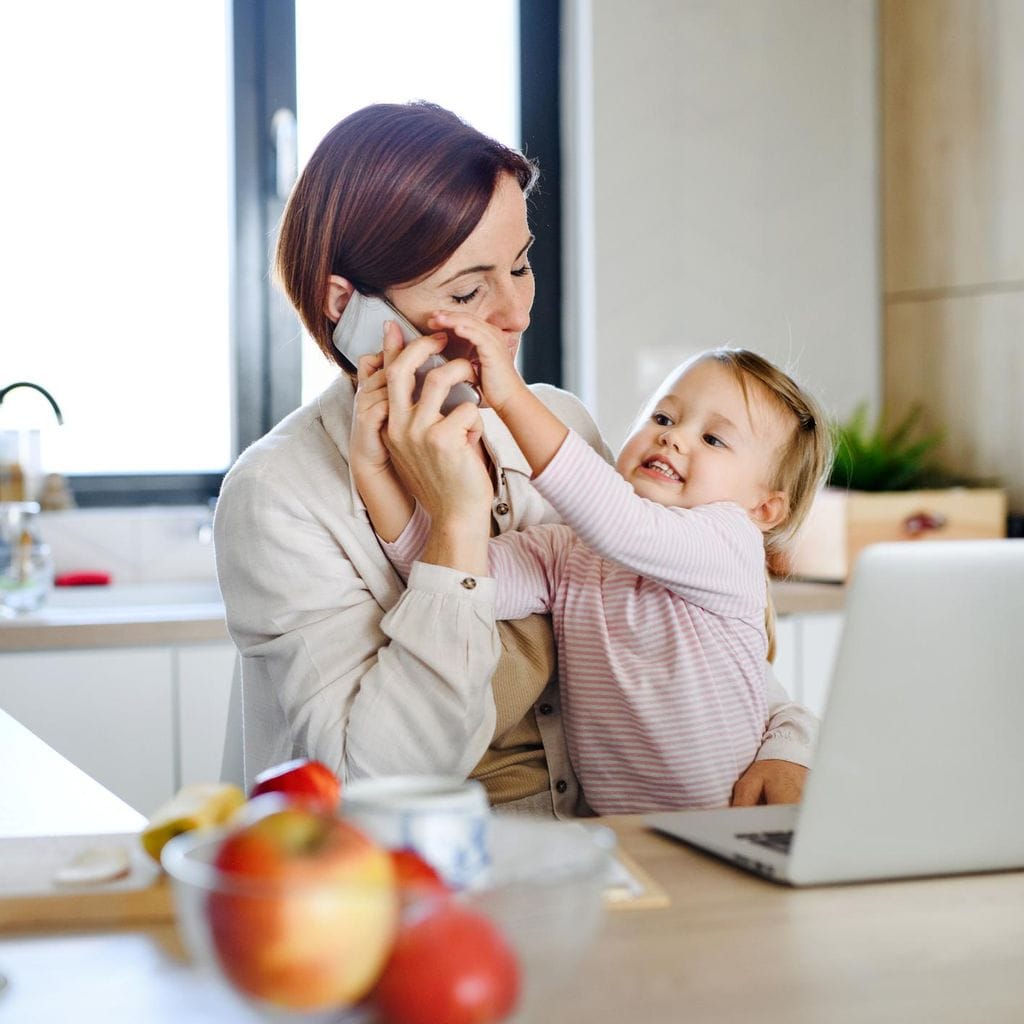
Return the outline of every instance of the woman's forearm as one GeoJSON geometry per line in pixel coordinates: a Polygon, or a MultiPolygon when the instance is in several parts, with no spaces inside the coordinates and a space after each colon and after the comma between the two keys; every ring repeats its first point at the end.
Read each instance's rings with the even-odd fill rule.
{"type": "Polygon", "coordinates": [[[485,576],[488,571],[488,553],[489,523],[483,514],[468,518],[441,516],[432,520],[430,531],[419,560],[429,564],[448,567],[471,574],[485,576]]]}
{"type": "Polygon", "coordinates": [[[376,469],[371,472],[353,472],[354,480],[365,505],[375,531],[382,540],[388,542],[395,540],[407,526],[413,514],[415,503],[401,482],[395,470],[390,465],[384,469],[376,469]]]}

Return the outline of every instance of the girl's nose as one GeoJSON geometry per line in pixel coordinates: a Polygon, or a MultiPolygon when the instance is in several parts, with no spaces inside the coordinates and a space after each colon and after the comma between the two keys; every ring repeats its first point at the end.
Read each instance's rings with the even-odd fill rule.
{"type": "Polygon", "coordinates": [[[666,429],[659,437],[659,443],[666,447],[670,447],[681,453],[685,453],[687,447],[684,435],[677,425],[666,429]]]}

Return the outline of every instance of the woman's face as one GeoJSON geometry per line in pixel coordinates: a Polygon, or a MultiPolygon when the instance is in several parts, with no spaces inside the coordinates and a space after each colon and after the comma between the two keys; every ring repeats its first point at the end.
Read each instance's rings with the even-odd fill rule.
{"type": "MultiPolygon", "coordinates": [[[[514,356],[518,349],[522,334],[529,324],[535,289],[527,252],[533,240],[528,227],[525,197],[514,176],[503,174],[481,219],[471,234],[443,265],[419,282],[388,289],[387,298],[401,313],[424,333],[431,333],[426,325],[431,314],[443,310],[468,312],[502,331],[514,356]]],[[[444,353],[447,358],[472,355],[472,345],[453,337],[444,353]]]]}

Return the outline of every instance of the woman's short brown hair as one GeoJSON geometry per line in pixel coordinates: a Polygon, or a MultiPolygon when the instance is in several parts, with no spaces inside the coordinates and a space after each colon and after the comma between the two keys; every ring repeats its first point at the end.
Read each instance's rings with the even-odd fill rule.
{"type": "Polygon", "coordinates": [[[527,195],[537,180],[537,167],[520,153],[482,134],[446,109],[428,102],[377,104],[360,109],[334,126],[319,144],[294,186],[281,221],[275,264],[276,275],[310,334],[327,357],[342,366],[346,365],[330,341],[334,325],[324,313],[329,275],[341,275],[363,294],[380,295],[389,287],[416,281],[442,265],[468,237],[484,214],[502,174],[512,174],[527,195]]]}

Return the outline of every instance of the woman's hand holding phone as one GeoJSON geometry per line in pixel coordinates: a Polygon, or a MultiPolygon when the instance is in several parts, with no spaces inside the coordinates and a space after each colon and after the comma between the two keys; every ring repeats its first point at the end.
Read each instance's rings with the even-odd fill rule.
{"type": "Polygon", "coordinates": [[[413,502],[395,467],[384,439],[384,431],[388,415],[388,390],[385,364],[402,348],[401,336],[384,338],[381,352],[358,357],[357,387],[349,452],[349,462],[354,481],[365,504],[376,532],[383,540],[392,541],[399,536],[411,517],[414,509],[413,502]]]}
{"type": "Polygon", "coordinates": [[[400,479],[431,517],[434,527],[422,560],[451,565],[477,573],[486,572],[486,553],[493,489],[480,442],[484,427],[477,407],[467,402],[459,405],[445,416],[441,407],[454,384],[474,379],[473,369],[466,359],[456,359],[439,365],[425,375],[418,400],[414,400],[417,370],[448,343],[445,335],[424,336],[402,345],[395,325],[387,329],[382,371],[387,383],[387,417],[384,439],[400,479]]]}

